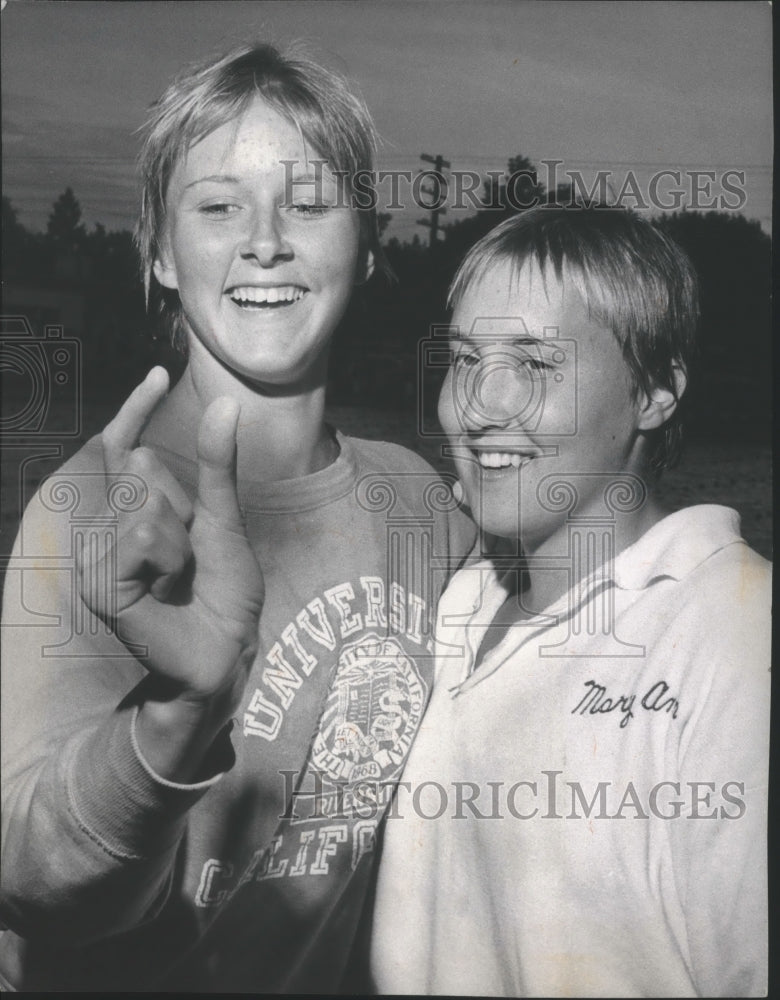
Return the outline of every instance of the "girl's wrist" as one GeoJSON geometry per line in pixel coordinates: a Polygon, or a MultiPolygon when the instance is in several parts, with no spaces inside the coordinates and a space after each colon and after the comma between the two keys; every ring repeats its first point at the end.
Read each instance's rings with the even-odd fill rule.
{"type": "MultiPolygon", "coordinates": [[[[138,749],[153,772],[165,780],[185,784],[202,782],[225,768],[223,766],[215,768],[212,762],[214,745],[226,737],[232,725],[233,703],[220,696],[210,700],[200,698],[193,699],[182,696],[159,699],[151,692],[139,705],[135,728],[138,749]]],[[[220,759],[225,755],[217,754],[220,759]]]]}

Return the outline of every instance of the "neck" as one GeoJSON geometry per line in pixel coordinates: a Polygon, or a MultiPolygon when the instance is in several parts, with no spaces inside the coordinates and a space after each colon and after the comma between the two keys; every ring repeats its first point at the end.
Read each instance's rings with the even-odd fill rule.
{"type": "Polygon", "coordinates": [[[238,480],[273,482],[307,475],[331,465],[338,453],[338,446],[324,423],[325,381],[292,391],[252,386],[224,370],[215,373],[214,366],[203,372],[191,361],[179,381],[154,415],[147,432],[148,439],[192,460],[197,461],[197,433],[204,411],[213,400],[221,396],[230,396],[240,403],[240,412],[237,436],[238,480]]]}
{"type": "MultiPolygon", "coordinates": [[[[525,607],[533,613],[541,612],[554,603],[581,580],[604,566],[604,552],[601,537],[605,529],[601,524],[592,528],[585,524],[575,527],[570,534],[569,525],[565,525],[537,546],[525,548],[524,553],[527,572],[522,600],[525,607]],[[542,559],[556,560],[561,564],[560,568],[541,569],[533,563],[542,559]],[[573,543],[579,550],[580,558],[575,560],[572,553],[573,543]],[[592,531],[597,544],[590,546],[588,536],[592,531]]],[[[655,524],[669,513],[651,494],[639,510],[624,514],[617,514],[610,524],[614,558],[637,541],[655,524]]]]}

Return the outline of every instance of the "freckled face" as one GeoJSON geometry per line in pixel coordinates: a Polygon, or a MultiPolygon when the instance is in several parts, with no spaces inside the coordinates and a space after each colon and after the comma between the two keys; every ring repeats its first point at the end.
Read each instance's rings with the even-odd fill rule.
{"type": "Polygon", "coordinates": [[[257,97],[241,117],[222,126],[191,147],[174,169],[166,199],[167,220],[163,248],[154,273],[162,285],[178,290],[186,319],[191,355],[210,358],[252,382],[286,386],[324,378],[329,340],[349,301],[359,261],[359,221],[354,210],[340,205],[347,203],[327,165],[321,169],[311,162],[323,158],[303,139],[298,129],[257,97]]]}
{"type": "Polygon", "coordinates": [[[537,550],[565,530],[567,511],[550,511],[540,500],[540,482],[551,473],[572,483],[578,494],[577,514],[601,510],[605,479],[577,476],[586,472],[613,474],[634,471],[639,467],[638,404],[632,397],[630,374],[614,334],[590,318],[586,304],[574,286],[527,264],[517,275],[508,261],[499,261],[464,294],[452,317],[460,335],[452,341],[453,359],[439,402],[439,419],[454,448],[457,471],[473,514],[485,530],[504,537],[520,538],[527,553],[537,550]]]}

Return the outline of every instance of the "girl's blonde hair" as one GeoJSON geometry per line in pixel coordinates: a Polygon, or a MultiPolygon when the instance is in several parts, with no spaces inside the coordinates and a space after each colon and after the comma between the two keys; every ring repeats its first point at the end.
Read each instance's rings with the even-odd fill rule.
{"type": "MultiPolygon", "coordinates": [[[[140,215],[135,235],[148,303],[154,262],[158,258],[165,219],[165,198],[173,170],[188,148],[219,127],[239,117],[257,96],[298,128],[302,135],[343,179],[347,195],[351,194],[353,179],[359,174],[361,191],[372,193],[377,137],[371,116],[362,99],[354,93],[343,76],[318,64],[296,49],[284,54],[270,44],[245,44],[218,58],[198,65],[181,74],[152,106],[148,118],[140,129],[143,139],[139,162],[142,186],[140,215]]],[[[378,268],[384,269],[384,257],[380,248],[375,207],[360,209],[362,243],[364,251],[371,251],[378,268]]],[[[175,340],[179,339],[181,308],[177,294],[161,289],[161,310],[172,322],[175,340]]]]}

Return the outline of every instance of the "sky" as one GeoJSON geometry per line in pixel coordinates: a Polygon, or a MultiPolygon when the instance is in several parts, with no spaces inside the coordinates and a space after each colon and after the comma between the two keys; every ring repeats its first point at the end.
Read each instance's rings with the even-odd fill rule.
{"type": "MultiPolygon", "coordinates": [[[[79,199],[88,228],[100,221],[110,230],[133,227],[137,200],[134,163],[138,129],[147,108],[181,67],[254,37],[283,45],[302,40],[316,59],[345,73],[364,96],[382,136],[379,168],[421,171],[420,153],[445,156],[453,171],[503,170],[511,156],[522,154],[535,162],[561,160],[560,172],[579,171],[589,188],[598,170],[608,170],[611,193],[622,190],[629,171],[646,202],[654,173],[678,169],[684,204],[695,208],[692,171],[714,171],[715,181],[699,181],[699,206],[738,210],[770,230],[772,149],[771,6],[765,2],[622,0],[603,2],[552,0],[184,0],[173,2],[85,0],[7,0],[2,9],[3,190],[28,228],[43,229],[55,197],[70,185],[79,199]],[[738,171],[725,179],[740,193],[730,196],[721,185],[725,171],[738,171]]],[[[425,213],[408,207],[395,213],[388,233],[403,240],[428,237],[416,221],[425,213]]],[[[667,176],[657,189],[669,204],[668,189],[678,183],[667,176]]],[[[451,208],[444,222],[459,217],[451,208]]]]}

